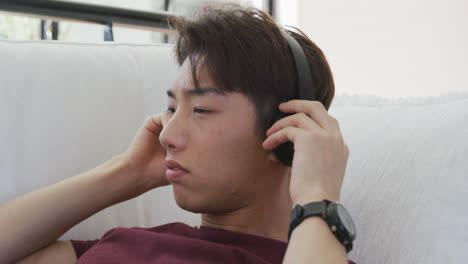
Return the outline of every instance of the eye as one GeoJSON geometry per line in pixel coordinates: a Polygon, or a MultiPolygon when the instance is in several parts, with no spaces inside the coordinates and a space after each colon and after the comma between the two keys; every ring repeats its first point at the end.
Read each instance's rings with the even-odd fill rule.
{"type": "Polygon", "coordinates": [[[206,114],[212,111],[202,109],[200,108],[195,108],[194,111],[196,111],[198,113],[202,114],[206,114]]]}
{"type": "MultiPolygon", "coordinates": [[[[199,108],[195,108],[194,111],[201,114],[206,114],[212,112],[212,111],[199,108]]],[[[168,107],[166,111],[166,112],[173,113],[175,112],[172,112],[176,110],[173,108],[168,107]]]]}

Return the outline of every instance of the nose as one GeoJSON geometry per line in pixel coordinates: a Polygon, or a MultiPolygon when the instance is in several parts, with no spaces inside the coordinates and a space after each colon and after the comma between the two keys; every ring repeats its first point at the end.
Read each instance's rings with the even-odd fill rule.
{"type": "Polygon", "coordinates": [[[163,124],[163,128],[159,136],[159,140],[161,145],[169,152],[176,152],[184,150],[186,146],[187,140],[187,136],[186,138],[187,132],[187,123],[183,121],[181,117],[176,113],[171,117],[163,119],[165,120],[161,123],[163,124]]]}

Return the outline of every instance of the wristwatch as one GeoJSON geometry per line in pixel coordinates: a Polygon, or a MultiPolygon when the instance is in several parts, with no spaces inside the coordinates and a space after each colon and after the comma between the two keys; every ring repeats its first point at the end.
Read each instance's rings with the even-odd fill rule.
{"type": "Polygon", "coordinates": [[[326,222],[335,236],[345,247],[348,252],[352,250],[353,242],[356,237],[356,229],[351,217],[342,204],[325,199],[322,201],[309,203],[302,206],[297,204],[292,211],[290,221],[288,240],[289,241],[292,231],[306,218],[312,216],[321,216],[326,222]]]}

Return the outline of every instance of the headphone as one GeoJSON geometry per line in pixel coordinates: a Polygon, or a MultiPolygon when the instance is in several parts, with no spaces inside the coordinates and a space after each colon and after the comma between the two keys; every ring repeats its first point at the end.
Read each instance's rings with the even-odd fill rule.
{"type": "MultiPolygon", "coordinates": [[[[299,43],[290,35],[284,30],[281,30],[282,34],[286,39],[288,43],[289,49],[293,55],[293,59],[295,62],[295,66],[298,80],[299,96],[299,100],[310,100],[314,101],[315,99],[314,95],[318,89],[313,85],[311,73],[307,59],[303,50],[299,43]]],[[[292,168],[292,162],[294,154],[294,146],[292,142],[288,141],[279,145],[272,150],[278,160],[287,166],[292,168]]],[[[270,127],[276,122],[281,119],[296,113],[284,113],[278,110],[279,112],[276,116],[270,127]]]]}

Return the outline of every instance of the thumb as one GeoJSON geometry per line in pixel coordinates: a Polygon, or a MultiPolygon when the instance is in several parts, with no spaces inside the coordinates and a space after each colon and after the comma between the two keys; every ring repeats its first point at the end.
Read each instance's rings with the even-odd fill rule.
{"type": "Polygon", "coordinates": [[[162,115],[160,114],[156,114],[154,115],[148,116],[145,120],[143,124],[135,136],[132,141],[131,147],[132,151],[135,148],[139,150],[147,151],[151,151],[153,147],[153,144],[147,144],[153,142],[160,145],[159,139],[159,135],[161,132],[163,127],[161,119],[162,115]]]}
{"type": "Polygon", "coordinates": [[[159,135],[163,128],[163,122],[164,114],[160,114],[162,113],[153,115],[147,117],[144,123],[143,127],[147,130],[152,133],[156,136],[160,136],[159,135]]]}

